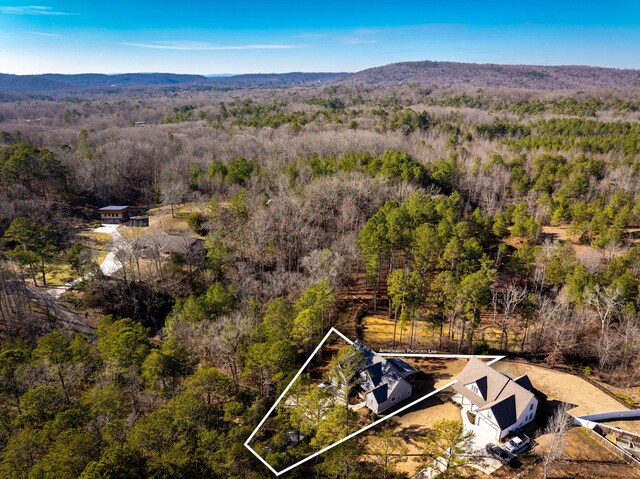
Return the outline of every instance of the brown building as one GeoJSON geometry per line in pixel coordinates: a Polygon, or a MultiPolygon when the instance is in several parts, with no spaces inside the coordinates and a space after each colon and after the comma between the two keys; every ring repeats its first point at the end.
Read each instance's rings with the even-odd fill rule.
{"type": "Polygon", "coordinates": [[[119,224],[124,222],[129,219],[129,206],[119,206],[111,205],[99,209],[101,217],[102,223],[107,224],[119,224]]]}

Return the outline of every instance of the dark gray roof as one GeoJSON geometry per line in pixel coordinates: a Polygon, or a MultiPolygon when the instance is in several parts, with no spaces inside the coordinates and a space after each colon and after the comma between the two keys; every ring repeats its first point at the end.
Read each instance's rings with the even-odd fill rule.
{"type": "Polygon", "coordinates": [[[504,429],[503,424],[511,425],[516,422],[534,396],[531,390],[533,388],[528,377],[524,376],[514,379],[508,375],[501,373],[477,358],[471,358],[459,376],[452,389],[471,401],[481,411],[490,410],[494,416],[497,424],[504,429]],[[474,393],[467,385],[477,384],[479,394],[474,393]]]}
{"type": "Polygon", "coordinates": [[[418,371],[415,368],[401,359],[397,358],[388,358],[387,361],[392,364],[401,375],[403,378],[414,373],[418,371]]]}
{"type": "Polygon", "coordinates": [[[108,205],[110,206],[106,206],[99,209],[99,211],[107,211],[105,210],[112,211],[119,211],[124,210],[129,208],[129,206],[120,205],[122,206],[114,205],[108,205]]]}
{"type": "Polygon", "coordinates": [[[400,360],[388,360],[372,350],[360,341],[355,341],[354,346],[361,350],[365,359],[365,367],[358,372],[355,377],[359,379],[359,387],[366,393],[372,393],[379,404],[386,402],[389,396],[400,382],[405,382],[404,378],[417,371],[405,362],[400,360]]]}
{"type": "Polygon", "coordinates": [[[371,392],[374,396],[378,404],[381,404],[387,401],[388,395],[388,391],[389,389],[387,384],[383,384],[371,391],[371,392]]]}
{"type": "Polygon", "coordinates": [[[382,379],[383,375],[382,367],[382,363],[378,362],[366,368],[366,370],[373,385],[377,387],[380,383],[382,379]]]}
{"type": "Polygon", "coordinates": [[[355,340],[354,346],[358,348],[363,354],[365,359],[366,364],[370,365],[377,361],[380,356],[375,353],[374,351],[359,340],[355,340]]]}
{"type": "Polygon", "coordinates": [[[487,399],[489,392],[488,387],[489,387],[486,375],[476,380],[476,384],[478,387],[479,392],[483,399],[487,399]]]}
{"type": "Polygon", "coordinates": [[[528,376],[524,375],[519,377],[514,380],[517,384],[524,388],[528,391],[532,391],[533,390],[533,386],[528,376]]]}
{"type": "Polygon", "coordinates": [[[496,422],[502,430],[506,429],[517,422],[516,409],[516,399],[514,394],[491,405],[488,405],[481,409],[485,410],[489,409],[492,413],[496,422]]]}

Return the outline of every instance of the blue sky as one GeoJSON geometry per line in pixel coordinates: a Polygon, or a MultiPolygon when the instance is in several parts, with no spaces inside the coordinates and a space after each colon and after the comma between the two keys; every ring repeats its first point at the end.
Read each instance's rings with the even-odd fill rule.
{"type": "Polygon", "coordinates": [[[0,73],[161,72],[198,73],[203,74],[304,71],[353,71],[394,62],[426,59],[489,63],[546,64],[581,64],[640,69],[640,0],[584,0],[440,1],[324,0],[273,1],[178,1],[0,0],[0,73]]]}

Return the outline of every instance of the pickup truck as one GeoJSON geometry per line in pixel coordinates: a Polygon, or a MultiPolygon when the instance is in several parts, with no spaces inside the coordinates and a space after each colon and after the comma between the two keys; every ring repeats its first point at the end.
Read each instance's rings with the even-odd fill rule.
{"type": "Polygon", "coordinates": [[[501,462],[506,465],[510,464],[515,459],[515,455],[507,451],[495,444],[486,444],[486,451],[493,457],[497,459],[501,462]]]}
{"type": "Polygon", "coordinates": [[[512,438],[504,447],[506,451],[516,455],[525,451],[529,447],[531,440],[529,437],[524,434],[520,433],[512,438]]]}

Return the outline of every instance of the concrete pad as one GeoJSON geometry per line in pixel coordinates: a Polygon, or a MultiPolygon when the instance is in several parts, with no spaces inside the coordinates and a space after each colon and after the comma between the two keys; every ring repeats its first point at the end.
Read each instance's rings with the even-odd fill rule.
{"type": "Polygon", "coordinates": [[[483,459],[484,464],[475,464],[471,466],[487,474],[491,474],[504,465],[501,462],[488,454],[486,451],[486,444],[497,444],[497,441],[486,431],[480,427],[471,423],[467,414],[468,408],[462,408],[461,411],[463,426],[465,432],[470,431],[474,433],[474,436],[471,442],[471,450],[478,453],[483,459]]]}
{"type": "Polygon", "coordinates": [[[94,229],[93,232],[98,233],[114,234],[112,233],[116,231],[119,225],[108,225],[104,224],[94,229]]]}

